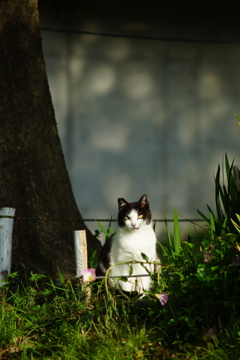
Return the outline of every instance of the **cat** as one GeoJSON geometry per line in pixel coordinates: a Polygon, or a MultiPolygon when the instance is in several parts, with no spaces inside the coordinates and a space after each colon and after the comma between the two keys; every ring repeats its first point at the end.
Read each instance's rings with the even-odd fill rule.
{"type": "MultiPolygon", "coordinates": [[[[113,266],[118,263],[125,262],[129,262],[133,260],[143,262],[144,260],[141,253],[145,254],[148,258],[149,261],[159,261],[156,250],[156,244],[157,240],[152,225],[151,210],[150,212],[149,203],[147,195],[143,195],[138,202],[129,203],[123,198],[118,198],[118,205],[119,209],[118,214],[118,227],[116,231],[105,243],[100,253],[98,266],[97,269],[97,275],[102,276],[106,274],[106,270],[113,265],[110,275],[113,276],[125,276],[129,275],[130,268],[132,267],[132,275],[139,275],[153,273],[154,271],[154,264],[145,264],[144,267],[140,264],[125,264],[113,266]]],[[[143,277],[128,278],[127,282],[120,280],[112,279],[111,282],[112,287],[116,285],[116,281],[122,290],[127,292],[136,291],[141,294],[145,291],[150,290],[152,281],[150,276],[143,277]]]]}

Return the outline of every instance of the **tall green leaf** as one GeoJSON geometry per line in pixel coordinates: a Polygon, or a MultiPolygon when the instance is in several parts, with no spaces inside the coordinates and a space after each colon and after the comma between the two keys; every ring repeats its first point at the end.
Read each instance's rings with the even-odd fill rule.
{"type": "Polygon", "coordinates": [[[105,241],[111,236],[110,231],[113,235],[114,231],[110,228],[111,223],[111,219],[108,227],[107,230],[97,221],[95,221],[101,230],[105,235],[106,236],[105,241]]]}
{"type": "Polygon", "coordinates": [[[218,165],[217,173],[215,179],[215,194],[216,216],[209,206],[207,206],[210,214],[210,220],[203,214],[198,211],[204,220],[210,225],[212,234],[213,232],[217,235],[220,235],[224,232],[232,233],[236,233],[236,228],[233,223],[237,221],[236,213],[238,213],[240,204],[240,193],[235,182],[233,172],[233,161],[230,166],[230,164],[226,153],[223,159],[222,169],[223,167],[222,176],[222,181],[220,176],[221,174],[220,166],[218,165]]]}
{"type": "Polygon", "coordinates": [[[163,256],[168,257],[170,255],[169,250],[169,249],[160,242],[158,240],[158,245],[159,245],[163,253],[163,256]]]}
{"type": "Polygon", "coordinates": [[[177,255],[179,255],[181,247],[180,230],[178,219],[178,214],[175,208],[174,213],[174,249],[177,255]]]}
{"type": "Polygon", "coordinates": [[[171,249],[173,248],[172,241],[170,233],[168,226],[167,219],[166,220],[166,216],[164,213],[164,218],[166,231],[168,243],[171,249]]]}

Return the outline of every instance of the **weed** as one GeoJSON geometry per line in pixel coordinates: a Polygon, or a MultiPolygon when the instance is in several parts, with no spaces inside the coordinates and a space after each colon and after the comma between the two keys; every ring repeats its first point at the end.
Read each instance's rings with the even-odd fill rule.
{"type": "MultiPolygon", "coordinates": [[[[215,180],[216,214],[209,208],[209,218],[201,213],[210,228],[198,244],[192,244],[190,233],[187,241],[181,242],[177,210],[174,211],[173,237],[166,221],[166,227],[168,246],[160,245],[163,257],[160,283],[157,274],[152,274],[153,284],[151,291],[145,292],[145,297],[141,298],[134,293],[127,295],[108,287],[105,279],[95,285],[88,276],[87,283],[66,280],[59,274],[60,282],[57,284],[41,275],[30,273],[22,282],[17,272],[9,275],[0,299],[0,358],[29,359],[51,359],[136,360],[151,359],[228,360],[239,359],[240,343],[240,250],[239,227],[239,195],[232,179],[232,166],[225,155],[226,184],[220,185],[220,167],[215,180]],[[45,286],[40,285],[43,279],[45,286]]],[[[96,267],[97,258],[95,252],[90,252],[89,268],[96,267]]],[[[101,231],[110,237],[110,223],[107,230],[100,226],[101,231]]],[[[143,253],[143,261],[149,261],[143,253]]]]}

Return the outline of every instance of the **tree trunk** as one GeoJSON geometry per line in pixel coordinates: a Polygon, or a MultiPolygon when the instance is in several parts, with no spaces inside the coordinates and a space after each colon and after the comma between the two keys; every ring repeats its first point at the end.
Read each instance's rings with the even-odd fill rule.
{"type": "Polygon", "coordinates": [[[15,270],[19,266],[35,272],[48,273],[55,278],[58,267],[64,276],[75,276],[74,250],[73,243],[73,231],[79,229],[87,229],[88,246],[96,249],[100,249],[100,242],[94,238],[86,227],[78,210],[74,199],[65,164],[59,138],[48,84],[43,56],[38,14],[37,0],[1,0],[0,5],[0,132],[0,164],[1,168],[0,181],[0,207],[15,207],[17,219],[14,224],[12,265],[15,270]]]}

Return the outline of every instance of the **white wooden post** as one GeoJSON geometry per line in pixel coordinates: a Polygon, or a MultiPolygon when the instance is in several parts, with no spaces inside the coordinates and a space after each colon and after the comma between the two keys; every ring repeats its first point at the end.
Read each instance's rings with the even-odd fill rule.
{"type": "MultiPolygon", "coordinates": [[[[76,269],[76,277],[80,278],[82,275],[82,271],[88,268],[88,259],[87,250],[86,231],[84,230],[77,230],[79,231],[74,231],[74,245],[75,249],[76,269]]],[[[90,301],[91,295],[91,289],[89,286],[85,286],[85,292],[86,296],[85,300],[87,304],[90,301]]]]}
{"type": "Polygon", "coordinates": [[[86,231],[84,230],[77,230],[79,231],[74,231],[74,245],[75,249],[76,269],[76,276],[80,278],[82,275],[82,271],[88,268],[88,259],[87,250],[86,231]]]}
{"type": "Polygon", "coordinates": [[[1,208],[0,211],[0,266],[0,286],[4,285],[4,280],[6,280],[7,275],[10,274],[11,268],[12,243],[12,237],[13,225],[15,210],[14,208],[1,208]]]}

